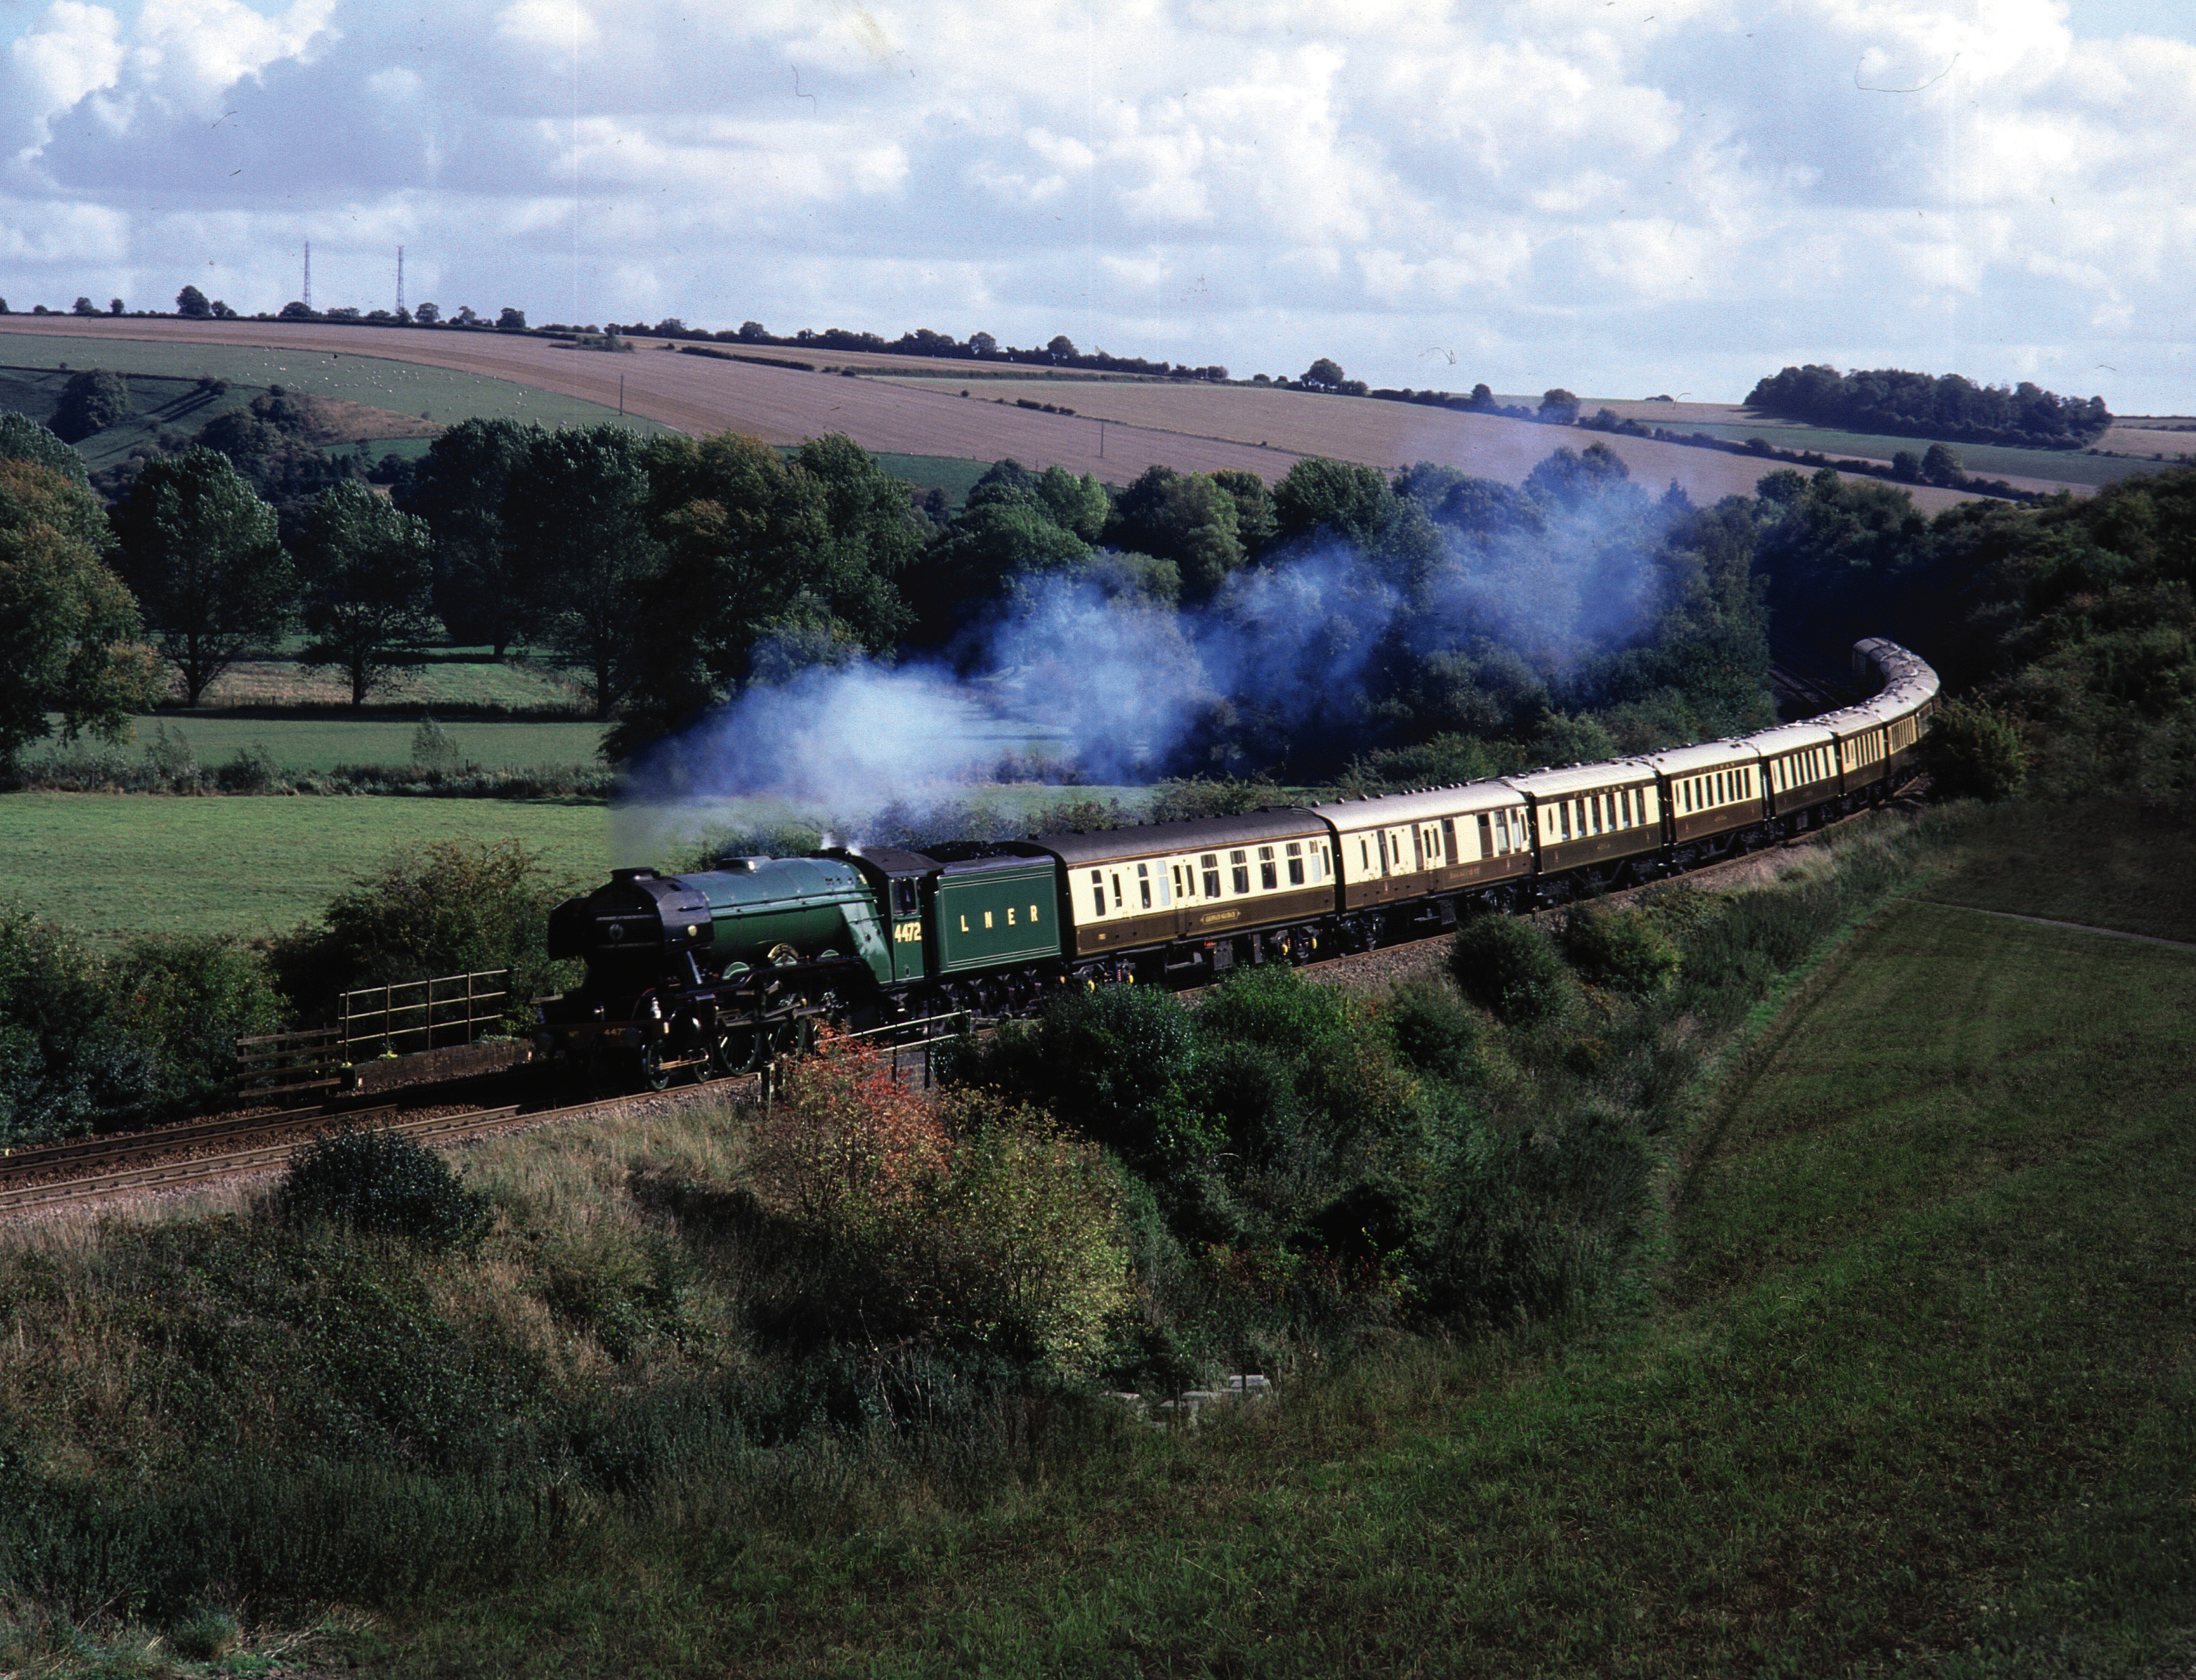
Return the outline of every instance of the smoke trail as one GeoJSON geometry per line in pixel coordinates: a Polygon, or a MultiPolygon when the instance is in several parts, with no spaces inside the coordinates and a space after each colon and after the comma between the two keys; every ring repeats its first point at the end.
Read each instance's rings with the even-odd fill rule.
{"type": "Polygon", "coordinates": [[[1545,677],[1647,630],[1672,580],[1659,545],[1664,525],[1634,486],[1585,483],[1559,469],[1526,527],[1470,530],[1447,524],[1408,576],[1395,558],[1327,541],[1234,574],[1207,605],[1180,611],[1101,586],[1104,579],[1053,573],[1026,577],[954,660],[808,667],[777,683],[756,684],[636,769],[635,798],[651,802],[759,794],[830,815],[854,828],[882,807],[935,802],[991,777],[998,763],[1035,737],[1083,780],[1139,783],[1168,773],[1268,763],[1308,753],[1346,758],[1374,744],[1401,669],[1459,649],[1495,648],[1545,677]]]}

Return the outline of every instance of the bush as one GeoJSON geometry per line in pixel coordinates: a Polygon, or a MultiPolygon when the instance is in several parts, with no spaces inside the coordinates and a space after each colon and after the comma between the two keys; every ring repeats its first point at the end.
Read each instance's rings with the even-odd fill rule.
{"type": "Polygon", "coordinates": [[[240,1639],[240,1629],[237,1619],[228,1612],[213,1608],[200,1608],[170,1629],[168,1642],[177,1656],[188,1661],[211,1662],[228,1655],[237,1648],[240,1639]]]}
{"type": "Polygon", "coordinates": [[[1170,994],[1150,987],[1110,985],[1087,990],[1067,990],[1049,1002],[1033,1024],[1003,1025],[991,1043],[959,1045],[941,1069],[951,1082],[995,1088],[1056,1117],[1092,1140],[1118,1152],[1132,1169],[1160,1183],[1201,1162],[1221,1140],[1216,1129],[1193,1106],[1189,1095],[1199,1046],[1197,1028],[1188,1010],[1170,994]]]}
{"type": "Polygon", "coordinates": [[[1972,796],[1992,802],[2019,795],[2026,783],[2030,756],[2018,730],[2008,717],[1982,702],[1955,700],[1943,704],[1920,743],[1920,760],[1931,776],[1933,790],[1947,797],[1972,796]]]}
{"type": "Polygon", "coordinates": [[[387,1130],[344,1130],[319,1139],[295,1155],[277,1191],[277,1203],[285,1222],[296,1226],[327,1221],[361,1231],[405,1237],[431,1249],[474,1246],[494,1222],[488,1198],[465,1187],[449,1163],[434,1151],[402,1134],[387,1130]]]}
{"type": "Polygon", "coordinates": [[[1390,1033],[1404,1063],[1419,1071],[1460,1087],[1478,1083],[1484,1071],[1481,1054],[1482,1023],[1450,986],[1419,981],[1398,984],[1390,994],[1386,1015],[1390,1033]]]}
{"type": "Polygon", "coordinates": [[[282,1025],[282,1003],[263,957],[228,938],[150,936],[130,942],[108,971],[122,1022],[161,1059],[161,1096],[169,1109],[196,1106],[225,1090],[235,1071],[237,1039],[274,1032],[282,1025]]]}
{"type": "Polygon", "coordinates": [[[751,1164],[761,1209],[790,1227],[806,1251],[781,1251],[792,1294],[778,1308],[787,1324],[874,1343],[894,1336],[984,1350],[1064,1371],[1086,1366],[1101,1345],[1108,1320],[1126,1302],[1126,1256],[1118,1232],[1119,1184],[1095,1146],[1067,1136],[1049,1117],[977,1090],[950,1092],[934,1106],[895,1077],[885,1060],[827,1040],[818,1055],[795,1066],[756,1136],[751,1164]]]}
{"type": "Polygon", "coordinates": [[[1643,996],[1661,990],[1673,981],[1680,967],[1679,951],[1648,917],[1632,910],[1612,910],[1595,904],[1574,904],[1566,917],[1562,936],[1563,951],[1575,970],[1589,983],[1643,996]]]}
{"type": "Polygon", "coordinates": [[[21,906],[0,904],[0,1146],[36,1143],[141,1122],[156,1111],[165,1081],[160,1058],[117,1014],[109,976],[80,939],[65,929],[38,922],[21,906]]]}
{"type": "Polygon", "coordinates": [[[437,842],[395,854],[381,871],[332,901],[319,926],[307,925],[278,943],[274,956],[284,990],[300,1010],[324,1010],[340,990],[472,972],[508,968],[514,1019],[531,996],[553,990],[577,976],[574,966],[550,961],[546,952],[546,914],[562,894],[533,852],[514,840],[485,843],[437,842]]]}
{"type": "Polygon", "coordinates": [[[1459,929],[1450,951],[1450,972],[1464,995],[1510,1025],[1528,1025],[1564,1013],[1573,1001],[1575,984],[1548,933],[1528,919],[1496,914],[1480,916],[1459,929]]]}

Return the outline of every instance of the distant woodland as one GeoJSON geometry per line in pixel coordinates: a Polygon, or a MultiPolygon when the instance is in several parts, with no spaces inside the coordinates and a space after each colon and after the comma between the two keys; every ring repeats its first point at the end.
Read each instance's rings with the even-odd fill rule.
{"type": "Polygon", "coordinates": [[[1967,442],[2065,449],[2087,447],[2103,435],[2113,419],[2101,398],[2063,397],[2025,381],[2014,387],[1979,385],[1957,374],[1934,376],[1887,368],[1842,373],[1831,366],[1789,367],[1756,384],[1745,405],[1767,413],[1826,426],[1967,442]]]}

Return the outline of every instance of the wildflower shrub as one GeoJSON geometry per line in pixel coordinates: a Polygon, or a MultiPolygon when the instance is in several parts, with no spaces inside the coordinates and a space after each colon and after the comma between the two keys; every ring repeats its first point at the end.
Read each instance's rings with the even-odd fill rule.
{"type": "Polygon", "coordinates": [[[954,1348],[980,1348],[1059,1373],[1088,1368],[1126,1296],[1126,1261],[1118,1231],[1120,1183],[1096,1146],[1067,1134],[1045,1113],[974,1091],[948,1092],[934,1103],[897,1078],[886,1061],[828,1038],[817,1055],[795,1067],[754,1140],[754,1193],[761,1215],[779,1227],[777,1325],[806,1324],[818,1336],[928,1342],[954,1348]]]}

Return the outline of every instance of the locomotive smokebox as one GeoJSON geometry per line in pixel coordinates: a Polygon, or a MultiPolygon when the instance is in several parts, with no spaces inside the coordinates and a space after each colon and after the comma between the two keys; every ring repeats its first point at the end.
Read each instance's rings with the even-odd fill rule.
{"type": "Polygon", "coordinates": [[[615,870],[611,882],[584,898],[564,900],[552,911],[547,927],[547,951],[552,957],[599,961],[628,956],[656,960],[706,948],[713,937],[708,899],[676,878],[667,878],[647,868],[615,870]]]}

